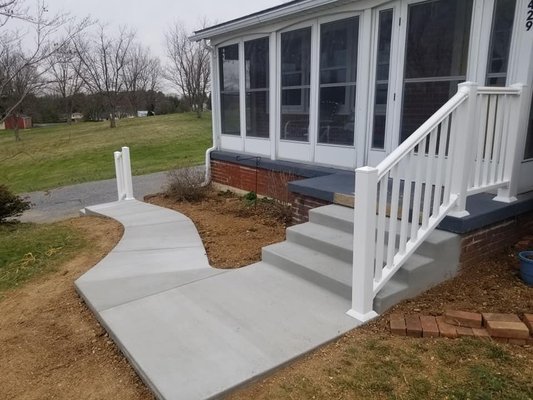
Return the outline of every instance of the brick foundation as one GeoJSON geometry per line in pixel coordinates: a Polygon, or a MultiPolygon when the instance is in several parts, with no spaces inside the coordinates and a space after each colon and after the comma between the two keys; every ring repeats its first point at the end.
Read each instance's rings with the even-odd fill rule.
{"type": "Polygon", "coordinates": [[[488,258],[499,253],[506,248],[514,244],[524,236],[533,233],[533,212],[522,214],[466,234],[462,235],[460,263],[462,267],[473,264],[488,258]]]}
{"type": "Polygon", "coordinates": [[[322,200],[303,195],[294,195],[293,197],[294,201],[292,203],[292,214],[293,222],[297,224],[307,222],[309,219],[309,210],[332,203],[322,200]]]}

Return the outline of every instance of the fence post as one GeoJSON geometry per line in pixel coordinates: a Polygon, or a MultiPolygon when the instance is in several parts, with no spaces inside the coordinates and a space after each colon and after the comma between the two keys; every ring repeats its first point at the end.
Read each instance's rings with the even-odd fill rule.
{"type": "Polygon", "coordinates": [[[361,322],[365,322],[376,317],[377,313],[373,310],[374,288],[375,240],[377,196],[378,169],[370,167],[361,167],[356,170],[354,217],[354,233],[352,285],[352,308],[346,313],[361,322]]]}
{"type": "Polygon", "coordinates": [[[509,121],[507,149],[506,148],[504,171],[503,179],[509,182],[507,186],[499,189],[497,196],[492,200],[506,203],[510,203],[517,200],[518,184],[518,178],[520,167],[523,157],[523,153],[525,146],[527,123],[527,117],[529,110],[529,104],[524,100],[523,89],[526,85],[522,84],[515,84],[510,86],[519,90],[520,94],[513,99],[512,103],[513,105],[509,121]]]}
{"type": "Polygon", "coordinates": [[[122,165],[122,156],[121,152],[117,151],[114,154],[115,165],[116,179],[118,197],[118,201],[124,200],[123,199],[125,195],[124,190],[123,168],[122,165]]]}
{"type": "Polygon", "coordinates": [[[472,168],[472,161],[475,156],[475,144],[477,141],[476,135],[480,134],[476,130],[476,114],[477,96],[478,84],[471,82],[465,82],[458,85],[458,91],[466,93],[468,96],[466,102],[458,109],[458,120],[454,124],[456,131],[451,133],[455,136],[455,144],[453,149],[454,155],[450,160],[453,164],[452,169],[451,193],[458,195],[457,203],[448,215],[460,218],[470,215],[466,208],[466,202],[469,179],[472,168]]]}
{"type": "Polygon", "coordinates": [[[124,188],[125,200],[130,200],[134,199],[133,195],[132,182],[131,167],[130,158],[129,147],[122,147],[122,158],[123,174],[124,188]]]}

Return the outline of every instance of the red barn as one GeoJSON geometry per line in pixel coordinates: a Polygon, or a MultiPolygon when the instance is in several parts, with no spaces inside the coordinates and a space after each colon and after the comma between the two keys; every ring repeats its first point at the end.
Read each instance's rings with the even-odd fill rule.
{"type": "Polygon", "coordinates": [[[31,128],[32,126],[32,118],[28,116],[22,115],[16,117],[12,115],[5,119],[5,129],[14,129],[16,125],[20,129],[24,129],[31,128]]]}

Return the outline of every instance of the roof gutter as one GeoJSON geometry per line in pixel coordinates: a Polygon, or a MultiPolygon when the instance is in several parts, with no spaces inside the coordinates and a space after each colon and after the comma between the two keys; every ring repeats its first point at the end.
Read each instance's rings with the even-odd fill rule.
{"type": "Polygon", "coordinates": [[[193,41],[198,41],[210,38],[250,27],[259,23],[271,22],[275,20],[295,14],[311,10],[318,7],[339,2],[337,0],[308,0],[292,4],[288,4],[286,7],[274,9],[270,11],[265,9],[265,13],[253,14],[249,17],[242,18],[209,28],[195,32],[189,39],[193,41]]]}

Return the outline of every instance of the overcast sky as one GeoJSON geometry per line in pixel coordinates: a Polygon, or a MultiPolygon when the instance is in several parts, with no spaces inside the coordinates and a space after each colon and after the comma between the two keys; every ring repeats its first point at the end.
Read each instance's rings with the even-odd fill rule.
{"type": "MultiPolygon", "coordinates": [[[[128,25],[137,31],[138,40],[149,47],[154,55],[159,56],[163,62],[165,53],[164,46],[164,32],[175,21],[183,21],[191,31],[201,28],[200,21],[204,18],[211,22],[222,22],[278,5],[287,1],[275,0],[140,0],[46,0],[49,12],[53,14],[59,11],[67,11],[76,16],[81,17],[89,15],[101,21],[114,25],[128,25]]],[[[31,4],[33,0],[27,0],[27,5],[31,4]]]]}

